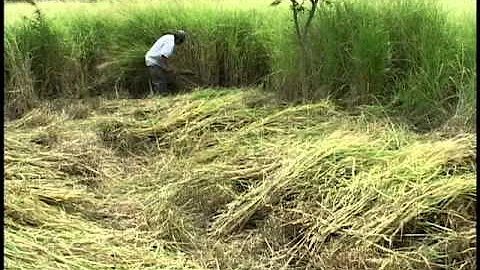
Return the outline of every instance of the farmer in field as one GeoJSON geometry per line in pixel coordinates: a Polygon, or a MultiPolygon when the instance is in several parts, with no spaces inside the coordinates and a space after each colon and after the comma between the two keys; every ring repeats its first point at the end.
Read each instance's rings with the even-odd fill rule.
{"type": "Polygon", "coordinates": [[[166,94],[168,90],[167,88],[169,83],[176,72],[175,68],[171,65],[170,60],[175,53],[176,46],[181,44],[185,41],[186,35],[186,31],[180,30],[175,33],[169,33],[165,34],[158,39],[147,53],[146,52],[145,59],[146,65],[149,69],[151,85],[155,93],[166,94]]]}

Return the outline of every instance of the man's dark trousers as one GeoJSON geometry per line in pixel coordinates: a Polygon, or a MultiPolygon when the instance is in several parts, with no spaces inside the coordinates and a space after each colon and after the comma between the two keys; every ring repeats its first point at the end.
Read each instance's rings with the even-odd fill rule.
{"type": "Polygon", "coordinates": [[[162,67],[154,65],[148,67],[150,75],[151,86],[152,86],[154,93],[165,94],[167,94],[168,90],[167,88],[169,79],[169,75],[162,67]]]}

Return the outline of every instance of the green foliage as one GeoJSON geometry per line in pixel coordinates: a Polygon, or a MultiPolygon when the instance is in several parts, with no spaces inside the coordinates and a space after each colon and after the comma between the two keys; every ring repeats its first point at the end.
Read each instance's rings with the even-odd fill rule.
{"type": "Polygon", "coordinates": [[[35,107],[38,96],[34,93],[33,76],[31,66],[31,56],[24,52],[21,52],[18,47],[19,45],[16,39],[16,37],[7,32],[5,36],[5,46],[4,55],[5,59],[4,78],[4,98],[5,102],[4,109],[6,118],[16,118],[20,117],[35,107]]]}
{"type": "MultiPolygon", "coordinates": [[[[144,54],[164,32],[182,28],[189,33],[186,43],[178,48],[174,64],[181,69],[191,69],[196,75],[197,86],[247,86],[261,83],[284,99],[291,101],[308,101],[320,98],[333,97],[348,106],[380,102],[391,107],[418,125],[434,126],[452,116],[461,114],[465,122],[472,123],[474,103],[475,59],[476,54],[474,16],[452,17],[444,9],[432,2],[406,0],[390,2],[349,0],[335,1],[328,5],[321,1],[310,25],[307,42],[299,44],[291,18],[291,11],[280,6],[253,9],[247,4],[230,8],[220,5],[198,5],[194,3],[167,2],[161,6],[154,3],[111,3],[103,2],[80,5],[55,3],[45,15],[39,13],[31,19],[9,24],[6,28],[9,49],[5,51],[7,81],[17,80],[11,74],[23,74],[24,81],[33,80],[35,84],[35,95],[41,97],[64,95],[72,97],[101,94],[106,95],[125,88],[132,94],[148,93],[147,74],[144,63],[144,54]],[[69,13],[55,12],[55,5],[69,5],[69,13]],[[106,62],[114,63],[107,70],[97,70],[96,66],[106,62]]],[[[10,93],[22,84],[16,83],[9,86],[10,93]]]]}
{"type": "Polygon", "coordinates": [[[442,9],[431,2],[413,1],[403,1],[387,2],[343,1],[319,7],[318,15],[312,24],[310,42],[306,44],[307,57],[312,63],[313,67],[308,75],[303,77],[300,71],[302,65],[298,56],[302,54],[299,48],[293,53],[287,54],[287,59],[280,64],[284,76],[288,76],[288,83],[277,83],[280,94],[289,99],[312,99],[329,96],[339,99],[349,106],[365,103],[378,102],[391,105],[415,123],[432,127],[452,115],[458,102],[461,85],[468,85],[476,68],[474,63],[473,34],[465,35],[470,27],[464,23],[460,25],[453,22],[442,9]],[[298,91],[298,84],[311,86],[310,91],[298,91]]]}
{"type": "MultiPolygon", "coordinates": [[[[61,35],[51,24],[43,15],[39,9],[37,9],[33,18],[24,20],[26,21],[18,27],[14,29],[15,33],[14,36],[20,54],[26,55],[30,58],[31,64],[31,68],[34,82],[34,86],[37,90],[37,93],[40,98],[45,98],[52,97],[55,93],[62,92],[62,86],[61,75],[64,65],[64,54],[61,35]]],[[[7,66],[7,69],[16,69],[12,66],[7,66]]]]}

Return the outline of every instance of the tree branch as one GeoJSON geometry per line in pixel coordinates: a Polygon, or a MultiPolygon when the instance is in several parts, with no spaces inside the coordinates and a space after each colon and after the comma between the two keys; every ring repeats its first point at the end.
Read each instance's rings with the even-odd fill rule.
{"type": "Polygon", "coordinates": [[[297,36],[299,41],[302,43],[303,38],[302,37],[298,20],[298,7],[299,5],[297,1],[295,0],[291,0],[292,6],[294,23],[297,36]]]}
{"type": "Polygon", "coordinates": [[[315,13],[319,0],[310,0],[311,4],[311,7],[309,11],[309,16],[305,24],[303,31],[303,38],[305,42],[305,40],[307,35],[308,29],[309,28],[315,14],[315,13]]]}

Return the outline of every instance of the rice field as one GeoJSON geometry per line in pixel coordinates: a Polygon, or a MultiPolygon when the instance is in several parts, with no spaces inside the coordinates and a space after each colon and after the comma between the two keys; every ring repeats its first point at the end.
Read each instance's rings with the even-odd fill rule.
{"type": "Polygon", "coordinates": [[[188,94],[165,98],[104,100],[100,99],[86,103],[72,102],[59,109],[43,107],[5,125],[5,256],[7,269],[105,269],[109,268],[122,269],[475,269],[476,137],[471,133],[453,134],[440,130],[421,135],[385,116],[381,107],[367,106],[350,113],[342,112],[329,100],[307,105],[286,105],[269,95],[256,90],[200,89],[188,94]]]}
{"type": "Polygon", "coordinates": [[[337,1],[322,7],[314,19],[306,50],[313,68],[304,73],[287,2],[271,8],[270,1],[200,0],[38,2],[37,7],[24,3],[5,3],[4,166],[4,201],[5,269],[276,269],[289,270],[300,269],[476,269],[476,106],[476,34],[474,1],[357,0],[337,1]],[[183,89],[163,98],[146,94],[143,54],[163,31],[179,28],[187,29],[191,35],[173,63],[181,69],[191,69],[196,76],[178,78],[183,89]],[[100,71],[97,66],[109,61],[112,67],[100,71]]]}

